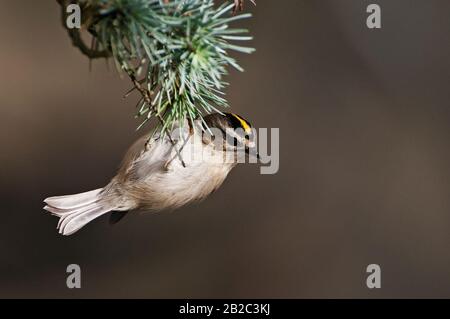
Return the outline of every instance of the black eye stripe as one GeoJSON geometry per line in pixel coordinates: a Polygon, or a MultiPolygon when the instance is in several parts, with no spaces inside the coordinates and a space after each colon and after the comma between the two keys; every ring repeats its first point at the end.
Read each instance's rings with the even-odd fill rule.
{"type": "Polygon", "coordinates": [[[229,114],[227,114],[227,117],[231,127],[235,129],[240,128],[242,128],[240,121],[235,117],[233,115],[229,114]]]}
{"type": "Polygon", "coordinates": [[[216,128],[222,130],[223,136],[232,135],[229,137],[236,137],[241,140],[253,140],[254,137],[252,128],[251,123],[237,114],[227,113],[221,114],[218,113],[209,115],[204,118],[205,124],[208,128],[216,128]],[[229,134],[225,131],[228,129],[234,130],[234,132],[229,134]]]}

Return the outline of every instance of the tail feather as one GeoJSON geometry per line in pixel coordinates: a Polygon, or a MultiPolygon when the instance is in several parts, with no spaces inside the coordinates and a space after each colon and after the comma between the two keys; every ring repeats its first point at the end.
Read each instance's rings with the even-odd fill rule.
{"type": "Polygon", "coordinates": [[[44,201],[47,205],[43,208],[52,214],[60,218],[58,222],[57,228],[60,234],[66,235],[70,235],[74,233],[96,218],[114,209],[114,208],[108,205],[99,196],[102,189],[98,189],[89,192],[78,194],[54,197],[47,198],[44,201]]]}
{"type": "Polygon", "coordinates": [[[66,217],[61,218],[62,220],[61,224],[59,228],[59,233],[65,235],[70,235],[76,232],[93,220],[110,211],[111,209],[100,206],[98,206],[91,209],[84,211],[79,212],[72,216],[71,214],[65,215],[66,217]]]}
{"type": "Polygon", "coordinates": [[[61,214],[59,214],[60,219],[59,219],[57,227],[59,230],[62,226],[63,228],[63,222],[67,223],[69,221],[75,217],[80,215],[81,214],[86,213],[91,210],[95,207],[95,202],[94,204],[90,204],[83,207],[81,207],[75,210],[67,211],[66,209],[65,213],[61,214]]]}
{"type": "Polygon", "coordinates": [[[46,210],[52,214],[53,215],[59,217],[63,216],[64,214],[68,212],[68,210],[66,209],[60,209],[47,205],[44,208],[44,210],[46,210]]]}
{"type": "Polygon", "coordinates": [[[49,206],[60,209],[73,209],[81,207],[94,202],[98,200],[98,196],[102,190],[101,188],[87,192],[71,195],[60,196],[50,197],[45,199],[44,202],[49,206]]]}

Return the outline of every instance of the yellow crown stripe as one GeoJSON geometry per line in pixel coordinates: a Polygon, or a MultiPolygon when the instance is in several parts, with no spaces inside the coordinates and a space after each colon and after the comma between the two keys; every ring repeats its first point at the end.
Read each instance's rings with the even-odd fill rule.
{"type": "Polygon", "coordinates": [[[233,113],[232,114],[240,123],[242,127],[246,133],[251,133],[251,128],[249,124],[243,119],[237,115],[233,113]]]}

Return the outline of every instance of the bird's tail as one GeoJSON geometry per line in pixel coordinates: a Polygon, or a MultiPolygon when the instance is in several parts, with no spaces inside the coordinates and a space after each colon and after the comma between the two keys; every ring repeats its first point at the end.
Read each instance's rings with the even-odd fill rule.
{"type": "Polygon", "coordinates": [[[87,192],[78,194],[54,197],[50,197],[44,200],[47,205],[43,208],[52,214],[60,218],[58,224],[57,228],[60,234],[67,235],[71,235],[96,218],[114,209],[112,207],[108,206],[104,200],[101,200],[100,195],[102,189],[98,189],[87,192]]]}

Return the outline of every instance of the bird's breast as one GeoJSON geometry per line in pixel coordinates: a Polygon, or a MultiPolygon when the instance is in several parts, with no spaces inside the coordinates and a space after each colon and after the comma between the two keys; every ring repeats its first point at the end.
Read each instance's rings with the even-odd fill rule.
{"type": "Polygon", "coordinates": [[[167,209],[171,209],[179,207],[194,201],[202,200],[214,191],[221,186],[228,174],[235,164],[224,162],[222,152],[215,151],[210,147],[203,144],[193,144],[193,140],[185,143],[180,153],[186,166],[184,168],[175,150],[170,155],[168,165],[163,169],[157,171],[152,170],[131,186],[131,195],[136,201],[139,208],[155,210],[167,209]]]}

